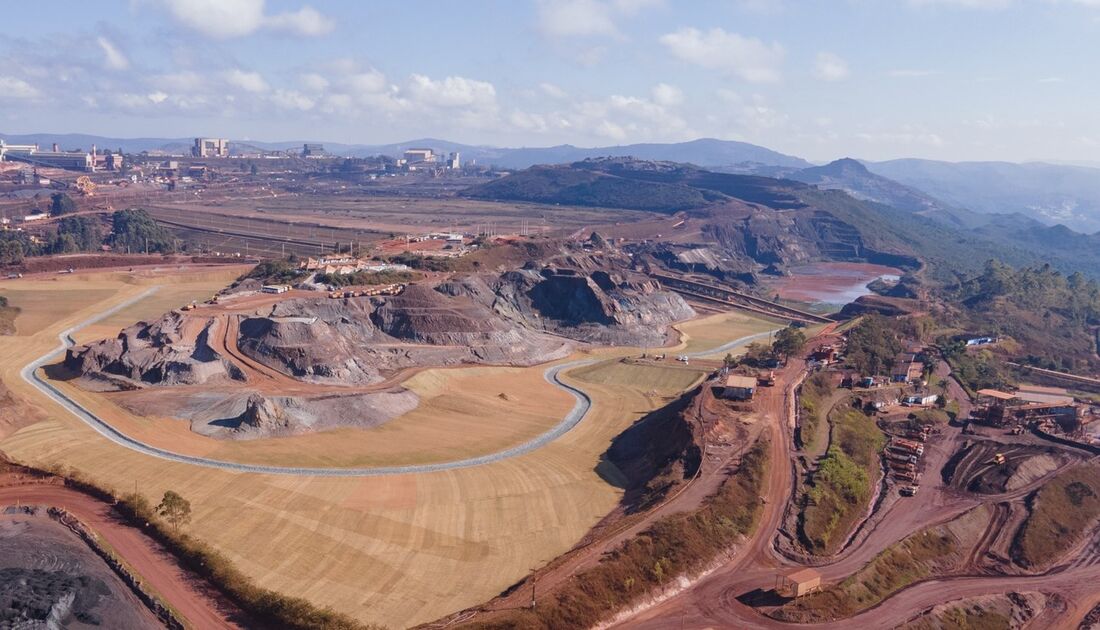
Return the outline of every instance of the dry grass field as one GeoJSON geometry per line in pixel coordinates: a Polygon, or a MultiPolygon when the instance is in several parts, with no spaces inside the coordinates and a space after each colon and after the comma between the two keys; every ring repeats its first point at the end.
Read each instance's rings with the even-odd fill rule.
{"type": "MultiPolygon", "coordinates": [[[[782,327],[786,323],[760,317],[741,311],[731,311],[701,318],[677,325],[682,334],[681,344],[672,350],[676,352],[701,352],[711,348],[716,348],[733,340],[782,327]]],[[[726,353],[715,353],[714,358],[721,358],[726,353]]]]}
{"type": "MultiPolygon", "coordinates": [[[[157,216],[194,221],[196,225],[225,229],[242,225],[242,219],[290,224],[294,233],[310,238],[327,238],[331,240],[355,240],[348,232],[359,232],[365,242],[371,234],[396,234],[453,231],[473,232],[491,225],[498,234],[517,233],[525,226],[530,233],[567,233],[586,226],[608,224],[609,219],[625,225],[642,221],[668,221],[667,217],[649,212],[622,210],[609,211],[602,209],[454,198],[430,198],[341,195],[285,195],[278,198],[221,200],[181,204],[159,204],[149,209],[157,216]]],[[[282,235],[281,230],[270,234],[282,235]]],[[[250,222],[251,229],[259,227],[250,222]]]]}
{"type": "MultiPolygon", "coordinates": [[[[57,333],[159,283],[161,291],[112,318],[109,326],[119,326],[212,292],[229,278],[169,272],[152,278],[106,273],[65,275],[47,282],[0,282],[0,292],[25,309],[17,336],[0,337],[0,376],[14,394],[42,408],[45,419],[0,439],[0,449],[15,459],[35,464],[64,464],[122,492],[136,489],[155,502],[167,488],[177,491],[193,503],[191,533],[213,544],[261,584],[392,628],[417,624],[490,598],[531,570],[566,550],[617,503],[621,492],[598,477],[594,467],[614,436],[674,394],[691,372],[644,367],[647,376],[634,380],[614,361],[564,380],[578,383],[593,396],[594,408],[584,422],[558,440],[534,452],[486,466],[434,473],[366,478],[318,478],[235,473],[162,461],[115,445],[48,400],[19,378],[19,368],[57,345],[57,333]]],[[[540,418],[554,417],[553,407],[569,408],[572,400],[541,381],[543,367],[519,370],[487,368],[425,371],[409,383],[426,398],[424,407],[378,430],[354,432],[354,441],[370,442],[379,458],[428,457],[421,449],[430,445],[436,453],[469,453],[539,432],[540,418]]],[[[151,435],[155,421],[132,418],[146,427],[125,426],[151,435]]],[[[114,334],[106,323],[86,335],[114,334]]],[[[627,351],[621,348],[597,354],[608,359],[627,351]]],[[[353,441],[351,432],[337,436],[342,441],[353,441]]],[[[728,322],[714,325],[735,330],[728,322]]]]}

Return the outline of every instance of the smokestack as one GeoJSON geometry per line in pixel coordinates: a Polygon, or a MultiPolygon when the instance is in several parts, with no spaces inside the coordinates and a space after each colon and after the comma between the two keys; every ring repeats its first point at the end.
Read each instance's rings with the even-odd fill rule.
{"type": "Polygon", "coordinates": [[[53,143],[52,147],[52,151],[56,153],[57,152],[59,152],[59,147],[58,143],[53,143]]]}
{"type": "Polygon", "coordinates": [[[97,154],[97,148],[95,144],[93,144],[91,149],[91,153],[93,160],[96,158],[97,154]]]}

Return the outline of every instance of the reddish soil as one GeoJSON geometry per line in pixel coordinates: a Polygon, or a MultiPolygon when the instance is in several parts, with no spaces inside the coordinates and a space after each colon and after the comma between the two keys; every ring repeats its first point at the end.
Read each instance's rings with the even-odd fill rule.
{"type": "Polygon", "coordinates": [[[903,273],[896,268],[866,263],[848,263],[834,262],[813,264],[791,269],[791,275],[767,282],[768,288],[777,292],[781,299],[805,302],[821,302],[835,304],[845,304],[871,292],[865,286],[880,276],[899,276],[903,273]]]}
{"type": "MultiPolygon", "coordinates": [[[[578,572],[594,565],[608,552],[665,516],[698,508],[706,497],[713,493],[732,470],[742,451],[730,434],[729,418],[716,413],[712,397],[698,395],[686,413],[714,429],[704,446],[702,465],[698,474],[663,502],[637,519],[625,519],[617,512],[600,522],[578,546],[528,577],[526,583],[535,582],[540,597],[546,597],[578,572]]],[[[776,421],[755,423],[742,445],[749,444],[762,437],[768,439],[771,452],[765,496],[770,500],[764,505],[756,533],[738,552],[739,560],[724,567],[723,572],[735,572],[765,552],[771,541],[772,534],[780,524],[786,501],[780,500],[791,487],[791,469],[788,465],[786,432],[794,423],[794,392],[805,373],[805,361],[792,358],[785,367],[776,372],[776,386],[759,389],[752,408],[753,415],[776,421]]],[[[529,605],[530,589],[525,585],[487,603],[479,610],[462,611],[452,616],[452,620],[481,622],[491,620],[495,611],[503,611],[529,605]]],[[[832,335],[833,323],[810,343],[815,346],[836,342],[832,335]]]]}
{"type": "Polygon", "coordinates": [[[0,505],[35,505],[60,507],[67,510],[95,531],[167,602],[196,628],[242,628],[248,626],[241,611],[202,579],[180,567],[168,551],[138,529],[125,524],[115,515],[110,505],[88,495],[45,479],[14,473],[0,473],[0,505]]]}

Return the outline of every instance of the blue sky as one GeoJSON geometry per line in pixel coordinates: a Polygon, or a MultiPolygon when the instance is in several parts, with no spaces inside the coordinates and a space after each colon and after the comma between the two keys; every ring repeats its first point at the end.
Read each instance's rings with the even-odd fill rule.
{"type": "Polygon", "coordinates": [[[18,2],[6,7],[0,50],[0,132],[78,132],[127,137],[212,135],[243,139],[384,143],[429,136],[476,144],[539,146],[568,143],[586,146],[713,137],[748,141],[818,161],[840,157],[1100,161],[1100,70],[1100,0],[607,0],[420,2],[336,2],[285,0],[103,0],[99,2],[18,2]]]}

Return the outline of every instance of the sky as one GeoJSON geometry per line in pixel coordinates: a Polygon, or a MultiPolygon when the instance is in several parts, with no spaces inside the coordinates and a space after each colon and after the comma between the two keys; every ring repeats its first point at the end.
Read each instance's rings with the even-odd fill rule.
{"type": "Polygon", "coordinates": [[[392,2],[269,0],[102,0],[11,3],[5,7],[0,44],[0,133],[85,133],[116,137],[222,137],[271,141],[310,140],[356,144],[380,144],[427,137],[492,146],[606,145],[680,141],[703,137],[745,141],[820,162],[847,156],[875,160],[910,157],[951,160],[1100,161],[1100,0],[489,0],[392,2]]]}

